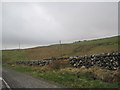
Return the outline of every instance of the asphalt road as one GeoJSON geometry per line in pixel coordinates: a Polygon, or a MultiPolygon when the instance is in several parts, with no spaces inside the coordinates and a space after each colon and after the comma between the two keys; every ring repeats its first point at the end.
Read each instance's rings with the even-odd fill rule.
{"type": "Polygon", "coordinates": [[[2,89],[2,77],[0,77],[0,90],[2,89]]]}
{"type": "Polygon", "coordinates": [[[3,68],[2,76],[3,78],[7,83],[10,87],[11,88],[62,88],[63,86],[51,83],[42,79],[39,79],[26,74],[19,72],[9,69],[3,68]]]}

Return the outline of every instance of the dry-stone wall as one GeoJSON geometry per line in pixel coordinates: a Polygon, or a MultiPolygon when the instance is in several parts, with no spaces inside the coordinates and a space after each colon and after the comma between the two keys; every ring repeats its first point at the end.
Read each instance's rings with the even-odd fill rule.
{"type": "Polygon", "coordinates": [[[119,68],[120,52],[113,52],[109,53],[96,54],[85,56],[87,55],[83,56],[77,56],[71,57],[53,58],[49,59],[37,60],[24,60],[16,61],[16,64],[20,64],[31,65],[37,65],[42,66],[46,65],[51,64],[54,62],[52,61],[59,60],[64,60],[66,59],[70,61],[70,63],[72,66],[77,68],[78,67],[83,67],[88,68],[94,66],[98,66],[111,70],[115,70],[119,69],[119,68]]]}
{"type": "Polygon", "coordinates": [[[120,52],[111,52],[113,53],[109,53],[95,54],[87,56],[82,56],[70,57],[69,61],[70,59],[70,63],[72,66],[77,68],[78,67],[84,67],[88,68],[94,66],[98,66],[111,70],[117,70],[119,67],[120,56],[120,52]]]}
{"type": "Polygon", "coordinates": [[[19,60],[21,61],[16,61],[16,64],[20,64],[31,65],[29,66],[33,65],[37,65],[42,66],[47,65],[52,63],[52,60],[19,60]]]}
{"type": "Polygon", "coordinates": [[[62,60],[69,59],[69,57],[61,57],[59,58],[52,58],[48,59],[36,60],[20,60],[15,62],[16,64],[20,64],[31,65],[37,65],[42,66],[46,65],[51,64],[54,62],[52,61],[58,60],[62,60]]]}

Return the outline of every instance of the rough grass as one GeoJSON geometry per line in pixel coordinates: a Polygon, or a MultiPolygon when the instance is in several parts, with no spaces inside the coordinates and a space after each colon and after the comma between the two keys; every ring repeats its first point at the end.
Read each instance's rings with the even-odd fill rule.
{"type": "Polygon", "coordinates": [[[86,41],[75,43],[67,44],[57,45],[46,46],[33,48],[29,49],[19,50],[5,50],[2,52],[3,58],[3,62],[8,61],[23,60],[21,59],[26,60],[30,60],[41,59],[55,57],[61,57],[74,56],[79,55],[77,56],[84,55],[94,54],[106,52],[118,51],[118,36],[115,37],[107,38],[95,40],[86,41]]]}
{"type": "Polygon", "coordinates": [[[17,50],[13,50],[9,51],[3,51],[2,54],[2,62],[4,63],[5,62],[9,62],[19,60],[27,60],[28,59],[26,55],[26,51],[25,53],[22,49],[21,51],[17,50]]]}
{"type": "MultiPolygon", "coordinates": [[[[61,84],[67,87],[83,88],[118,88],[118,84],[117,82],[115,83],[105,82],[101,80],[96,79],[95,81],[91,76],[93,75],[87,72],[91,71],[92,70],[82,69],[66,68],[58,69],[60,70],[55,71],[53,67],[53,69],[51,69],[45,66],[44,67],[40,67],[32,66],[33,67],[28,66],[20,65],[22,66],[12,65],[4,65],[5,67],[14,69],[15,70],[26,73],[32,75],[36,77],[42,78],[50,81],[53,82],[61,84]],[[81,73],[78,73],[79,72],[81,73]]],[[[98,73],[97,70],[98,72],[97,67],[94,73],[98,73]]],[[[103,72],[102,70],[102,73],[105,73],[105,71],[103,72]]],[[[93,70],[92,67],[91,69],[93,70]]]]}
{"type": "Polygon", "coordinates": [[[105,82],[116,83],[120,81],[120,72],[118,70],[114,71],[106,70],[107,69],[102,69],[98,67],[93,67],[91,68],[87,68],[89,69],[83,68],[65,68],[60,70],[59,72],[63,73],[67,73],[73,75],[74,75],[79,78],[82,77],[88,78],[88,77],[93,79],[96,80],[100,80],[105,82]]]}

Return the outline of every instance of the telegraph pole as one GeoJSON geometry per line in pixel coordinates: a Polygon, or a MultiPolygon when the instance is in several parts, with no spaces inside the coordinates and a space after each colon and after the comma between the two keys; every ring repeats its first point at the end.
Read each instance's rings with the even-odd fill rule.
{"type": "Polygon", "coordinates": [[[59,44],[61,45],[61,40],[59,40],[59,44]]]}
{"type": "Polygon", "coordinates": [[[60,47],[61,50],[60,51],[62,57],[62,43],[60,39],[59,41],[60,47]]]}

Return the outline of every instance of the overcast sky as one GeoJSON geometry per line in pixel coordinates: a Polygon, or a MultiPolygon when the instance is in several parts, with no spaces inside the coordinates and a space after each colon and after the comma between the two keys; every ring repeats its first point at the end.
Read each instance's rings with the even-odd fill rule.
{"type": "Polygon", "coordinates": [[[68,43],[73,42],[77,40],[86,40],[113,36],[118,35],[118,9],[117,2],[115,3],[105,3],[89,2],[91,3],[85,2],[86,3],[80,2],[76,3],[70,2],[60,2],[54,3],[56,2],[49,2],[45,3],[41,2],[36,3],[30,2],[24,3],[26,2],[17,2],[19,3],[11,2],[12,3],[7,2],[3,3],[2,10],[2,22],[3,29],[2,33],[3,49],[6,48],[18,48],[20,42],[22,48],[26,48],[36,46],[48,45],[58,43],[60,39],[63,43],[68,43]]]}

